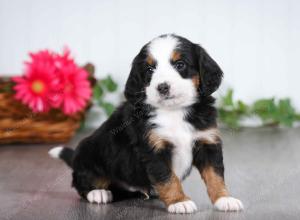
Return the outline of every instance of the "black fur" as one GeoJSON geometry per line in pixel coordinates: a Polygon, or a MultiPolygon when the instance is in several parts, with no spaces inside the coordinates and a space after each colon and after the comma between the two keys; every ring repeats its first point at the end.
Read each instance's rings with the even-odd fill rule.
{"type": "Polygon", "coordinates": [[[196,142],[193,151],[194,156],[193,161],[193,165],[194,165],[198,168],[201,173],[205,167],[210,166],[214,168],[214,171],[224,179],[224,168],[223,161],[222,146],[221,142],[217,144],[204,144],[200,142],[196,142]]]}
{"type": "Polygon", "coordinates": [[[59,155],[59,158],[63,160],[68,166],[72,168],[73,166],[73,162],[74,150],[69,148],[63,148],[59,155]]]}
{"type": "MultiPolygon", "coordinates": [[[[114,199],[121,189],[118,183],[123,182],[129,185],[145,189],[146,191],[150,191],[154,185],[160,182],[168,181],[171,171],[172,145],[166,146],[162,151],[155,152],[147,139],[147,134],[151,128],[157,126],[148,122],[155,108],[144,103],[146,96],[144,90],[151,80],[151,76],[147,73],[147,65],[144,63],[147,56],[147,44],[142,49],[133,61],[131,71],[125,87],[125,96],[127,100],[117,109],[107,121],[90,136],[82,140],[76,150],[72,159],[73,177],[73,185],[84,199],[87,193],[96,188],[93,182],[102,177],[109,178],[112,183],[110,187],[113,191],[114,199]]],[[[179,73],[183,78],[191,78],[199,73],[200,79],[200,86],[197,101],[192,105],[187,107],[190,114],[186,115],[186,120],[198,130],[202,130],[216,126],[216,122],[217,112],[213,105],[215,100],[210,96],[219,86],[223,75],[221,70],[214,60],[208,55],[204,49],[182,37],[176,36],[181,43],[179,49],[187,65],[186,69],[179,73]]],[[[202,169],[207,164],[211,164],[217,169],[219,174],[223,176],[223,168],[221,144],[208,146],[204,146],[200,143],[196,142],[194,149],[194,164],[202,169]]]]}
{"type": "Polygon", "coordinates": [[[217,90],[221,83],[222,77],[223,77],[223,73],[219,66],[217,64],[208,54],[203,48],[198,45],[195,45],[195,49],[198,59],[199,65],[200,81],[202,82],[200,88],[201,95],[205,96],[209,96],[210,95],[215,91],[217,90]]]}

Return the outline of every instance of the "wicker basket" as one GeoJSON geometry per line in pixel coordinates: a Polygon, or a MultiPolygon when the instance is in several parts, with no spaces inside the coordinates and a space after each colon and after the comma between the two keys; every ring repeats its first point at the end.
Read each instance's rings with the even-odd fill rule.
{"type": "MultiPolygon", "coordinates": [[[[52,110],[47,113],[34,113],[26,106],[14,99],[12,92],[4,92],[6,87],[10,86],[11,80],[2,78],[0,81],[0,144],[17,143],[59,143],[68,141],[75,133],[80,126],[86,112],[90,105],[82,112],[77,113],[71,116],[67,116],[58,110],[52,110]]],[[[93,76],[94,68],[91,64],[87,64],[84,68],[93,76]]],[[[92,86],[96,80],[91,76],[92,86]]]]}

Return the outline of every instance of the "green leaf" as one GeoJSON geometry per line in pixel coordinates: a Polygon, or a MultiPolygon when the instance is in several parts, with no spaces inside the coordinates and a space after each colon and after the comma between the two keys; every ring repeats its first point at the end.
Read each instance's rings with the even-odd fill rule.
{"type": "Polygon", "coordinates": [[[231,89],[229,89],[226,94],[222,99],[222,104],[225,106],[233,106],[233,90],[231,89]]]}
{"type": "Polygon", "coordinates": [[[270,99],[262,99],[258,100],[255,102],[254,102],[253,106],[253,110],[259,113],[260,112],[271,112],[275,110],[276,110],[275,101],[274,103],[274,98],[270,99]]]}
{"type": "Polygon", "coordinates": [[[295,114],[295,120],[300,121],[300,114],[295,114]]]}
{"type": "Polygon", "coordinates": [[[249,110],[249,108],[245,103],[239,100],[238,100],[237,104],[237,108],[240,113],[243,114],[248,114],[249,112],[248,108],[249,110]]]}
{"type": "Polygon", "coordinates": [[[93,89],[93,95],[94,99],[98,100],[102,97],[104,92],[103,91],[103,90],[99,84],[97,82],[93,89]]]}
{"type": "Polygon", "coordinates": [[[295,111],[291,104],[290,99],[280,99],[278,105],[278,113],[277,118],[280,123],[289,127],[291,127],[296,118],[295,111]]]}
{"type": "Polygon", "coordinates": [[[235,129],[240,127],[239,123],[240,117],[236,112],[232,111],[228,111],[221,109],[219,109],[219,117],[222,122],[226,125],[231,128],[233,128],[235,129]]]}
{"type": "Polygon", "coordinates": [[[109,102],[105,101],[105,97],[106,93],[112,92],[111,93],[116,91],[118,86],[117,85],[115,81],[109,76],[105,78],[97,81],[97,82],[93,89],[93,97],[94,101],[98,103],[98,104],[105,112],[108,116],[112,114],[115,108],[113,104],[109,102]]]}
{"type": "Polygon", "coordinates": [[[226,95],[221,98],[221,102],[218,110],[219,112],[219,119],[226,125],[231,128],[239,128],[241,119],[249,116],[256,115],[262,120],[264,126],[276,126],[281,125],[291,127],[295,121],[300,121],[300,114],[296,112],[295,108],[293,107],[289,98],[275,100],[275,98],[266,98],[257,100],[251,105],[246,104],[240,100],[237,101],[233,100],[233,90],[231,89],[227,91],[226,95]]]}
{"type": "Polygon", "coordinates": [[[117,85],[115,81],[110,77],[112,76],[108,76],[108,77],[100,81],[101,85],[103,85],[104,88],[110,92],[113,92],[117,90],[117,85]]]}
{"type": "Polygon", "coordinates": [[[102,101],[101,106],[104,110],[109,117],[113,112],[115,109],[114,105],[108,102],[103,102],[102,101]]]}
{"type": "Polygon", "coordinates": [[[257,115],[265,122],[270,120],[273,121],[275,115],[277,110],[275,103],[274,98],[270,98],[272,99],[262,99],[255,101],[252,107],[252,113],[257,115]]]}
{"type": "Polygon", "coordinates": [[[85,120],[81,120],[80,123],[80,128],[79,126],[78,131],[83,131],[86,125],[85,122],[85,120]]]}
{"type": "Polygon", "coordinates": [[[280,99],[278,104],[278,108],[281,113],[284,114],[290,115],[294,115],[295,111],[295,110],[292,106],[290,100],[291,99],[286,98],[288,99],[280,99]]]}

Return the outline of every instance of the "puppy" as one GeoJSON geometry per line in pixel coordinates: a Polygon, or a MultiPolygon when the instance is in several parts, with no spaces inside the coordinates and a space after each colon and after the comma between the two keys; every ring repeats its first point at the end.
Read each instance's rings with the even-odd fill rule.
{"type": "Polygon", "coordinates": [[[243,209],[242,203],[237,199],[230,197],[224,182],[224,169],[222,151],[222,143],[216,122],[217,112],[214,106],[214,99],[211,95],[220,85],[223,74],[221,69],[202,47],[182,37],[173,34],[160,36],[145,45],[134,59],[131,71],[125,87],[125,93],[126,101],[90,136],[82,140],[76,150],[59,147],[53,149],[49,152],[52,157],[63,159],[73,170],[73,185],[81,197],[92,203],[107,203],[119,197],[124,191],[131,192],[140,192],[146,195],[154,191],[164,203],[169,213],[191,213],[197,210],[195,203],[184,193],[181,182],[188,176],[193,166],[198,170],[206,185],[209,198],[217,209],[223,211],[237,211],[243,209]]]}

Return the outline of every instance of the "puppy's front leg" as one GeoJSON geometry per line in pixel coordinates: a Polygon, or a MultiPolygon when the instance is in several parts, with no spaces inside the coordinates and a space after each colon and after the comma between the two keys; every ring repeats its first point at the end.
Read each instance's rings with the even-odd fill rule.
{"type": "Polygon", "coordinates": [[[224,170],[221,140],[215,143],[211,143],[200,141],[196,141],[194,149],[194,157],[193,162],[199,171],[206,185],[208,194],[211,201],[218,210],[223,211],[238,211],[243,209],[243,205],[240,200],[234,198],[229,196],[229,193],[225,185],[224,178],[224,170]]]}
{"type": "Polygon", "coordinates": [[[190,198],[185,195],[183,191],[181,183],[179,179],[171,169],[168,164],[161,160],[153,161],[148,164],[147,171],[151,181],[160,198],[165,204],[167,206],[168,212],[173,213],[191,213],[196,212],[197,208],[194,202],[190,200],[190,198]]]}

